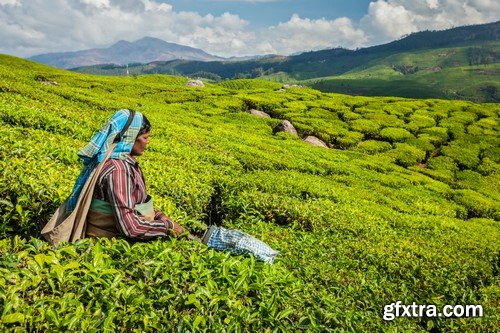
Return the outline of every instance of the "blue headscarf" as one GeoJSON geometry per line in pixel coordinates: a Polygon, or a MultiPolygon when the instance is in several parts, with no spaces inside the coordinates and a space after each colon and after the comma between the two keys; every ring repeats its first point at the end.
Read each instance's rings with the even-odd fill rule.
{"type": "MultiPolygon", "coordinates": [[[[100,131],[95,134],[91,140],[83,149],[78,152],[78,156],[83,160],[83,164],[81,172],[76,181],[72,192],[67,201],[66,208],[67,212],[73,211],[76,205],[82,189],[88,178],[94,169],[105,157],[115,138],[122,130],[125,126],[131,110],[121,109],[116,112],[108,121],[100,131]]],[[[135,112],[134,117],[129,127],[118,143],[110,157],[114,159],[124,159],[130,153],[141,128],[143,117],[141,113],[135,112]]]]}

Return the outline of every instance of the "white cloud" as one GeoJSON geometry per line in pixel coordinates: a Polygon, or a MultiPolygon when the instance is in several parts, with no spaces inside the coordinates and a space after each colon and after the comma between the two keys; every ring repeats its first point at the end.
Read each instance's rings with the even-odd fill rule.
{"type": "Polygon", "coordinates": [[[251,25],[237,14],[227,12],[217,16],[212,14],[202,15],[192,11],[178,11],[170,4],[152,0],[0,0],[0,52],[25,57],[40,53],[68,51],[108,46],[122,39],[132,41],[148,36],[160,38],[167,41],[199,48],[216,55],[225,56],[249,55],[275,53],[288,54],[300,51],[335,47],[339,46],[352,48],[377,44],[393,40],[411,32],[428,29],[442,29],[460,25],[490,22],[500,18],[500,2],[493,0],[426,0],[422,1],[406,0],[373,0],[367,8],[367,13],[358,23],[346,17],[331,19],[312,19],[295,14],[287,21],[256,31],[250,30],[251,25]]]}
{"type": "Polygon", "coordinates": [[[415,15],[406,9],[403,5],[393,4],[383,1],[369,3],[369,12],[367,17],[363,18],[371,27],[370,32],[381,35],[390,39],[394,39],[406,34],[416,31],[417,27],[414,22],[415,15]]]}
{"type": "Polygon", "coordinates": [[[489,0],[470,0],[466,1],[454,0],[427,0],[423,1],[405,0],[378,0],[370,3],[368,13],[364,16],[360,22],[360,27],[367,32],[369,44],[386,42],[410,33],[423,30],[440,30],[465,25],[486,23],[498,20],[500,17],[500,2],[489,0]]]}
{"type": "Polygon", "coordinates": [[[87,4],[92,5],[96,7],[103,8],[109,8],[110,6],[109,0],[81,0],[81,2],[87,4]]]}
{"type": "Polygon", "coordinates": [[[438,8],[439,4],[439,0],[426,0],[427,4],[430,7],[428,8],[434,9],[438,8]]]}
{"type": "Polygon", "coordinates": [[[262,3],[277,2],[286,1],[284,0],[207,0],[207,2],[239,2],[256,3],[262,3]]]}
{"type": "Polygon", "coordinates": [[[0,0],[0,6],[12,5],[13,6],[19,6],[21,1],[22,0],[0,0]]]}
{"type": "MultiPolygon", "coordinates": [[[[348,18],[344,17],[333,20],[319,19],[313,20],[306,18],[301,18],[298,14],[294,14],[286,23],[280,23],[276,26],[270,27],[264,35],[266,35],[275,52],[287,54],[299,51],[329,48],[334,46],[355,47],[359,46],[366,42],[366,38],[363,31],[355,28],[353,22],[348,18]]],[[[267,49],[269,45],[264,44],[267,49]]]]}
{"type": "Polygon", "coordinates": [[[255,38],[254,34],[244,30],[248,22],[231,13],[225,13],[219,16],[207,15],[203,16],[194,12],[176,12],[171,5],[151,0],[32,0],[21,2],[19,6],[0,7],[0,52],[21,56],[30,56],[38,53],[68,51],[107,46],[121,39],[133,41],[148,35],[166,40],[204,49],[208,52],[227,55],[244,52],[248,42],[255,38]],[[229,44],[234,49],[228,49],[229,44]]]}

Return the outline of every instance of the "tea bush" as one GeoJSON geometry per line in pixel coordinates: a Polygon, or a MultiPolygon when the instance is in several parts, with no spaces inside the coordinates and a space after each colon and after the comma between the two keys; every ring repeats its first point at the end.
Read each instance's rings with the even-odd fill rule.
{"type": "Polygon", "coordinates": [[[475,170],[478,165],[480,161],[479,156],[480,150],[478,145],[471,144],[467,144],[464,142],[454,142],[449,145],[442,148],[443,155],[453,158],[457,163],[460,168],[471,169],[475,170]]]}
{"type": "Polygon", "coordinates": [[[367,140],[358,144],[357,149],[358,150],[362,152],[365,152],[369,154],[374,154],[390,150],[392,147],[390,143],[382,141],[372,140],[367,140]]]}
{"type": "Polygon", "coordinates": [[[400,119],[395,115],[391,115],[378,111],[380,112],[375,112],[364,115],[364,118],[367,119],[374,121],[380,126],[383,127],[403,127],[405,123],[404,120],[400,119]]]}
{"type": "Polygon", "coordinates": [[[455,101],[354,97],[298,88],[277,91],[282,84],[256,80],[225,81],[200,88],[185,87],[186,78],[158,75],[127,77],[90,76],[59,70],[0,54],[0,322],[0,331],[169,331],[325,332],[330,331],[451,331],[496,331],[500,317],[499,243],[500,195],[498,105],[455,101]],[[133,108],[147,115],[153,125],[151,143],[139,162],[156,206],[192,232],[201,233],[210,223],[243,230],[281,251],[272,267],[251,257],[231,256],[183,239],[160,239],[149,242],[134,242],[121,239],[88,239],[54,248],[40,238],[40,229],[70,192],[82,164],[75,154],[118,108],[133,108]],[[382,320],[384,306],[400,299],[405,304],[481,304],[485,311],[483,318],[397,318],[391,322],[382,320]],[[289,119],[298,130],[300,138],[271,131],[283,119],[289,119]],[[334,145],[331,149],[315,148],[302,141],[302,136],[312,133],[334,145]],[[272,119],[256,118],[246,112],[253,107],[271,113],[272,119]],[[58,82],[57,86],[44,85],[34,77],[58,82]]]}
{"type": "Polygon", "coordinates": [[[410,123],[407,125],[411,124],[415,124],[417,128],[417,129],[422,128],[432,127],[436,125],[435,119],[431,117],[426,115],[422,115],[416,113],[411,116],[410,117],[410,123]]]}
{"type": "Polygon", "coordinates": [[[336,147],[340,148],[341,149],[346,149],[357,146],[365,136],[362,133],[353,131],[349,131],[345,135],[336,138],[335,143],[336,147]]]}
{"type": "Polygon", "coordinates": [[[487,175],[496,174],[500,173],[500,164],[493,161],[487,157],[483,157],[481,164],[477,169],[481,174],[487,176],[487,175]]]}
{"type": "Polygon", "coordinates": [[[452,158],[445,156],[436,156],[438,157],[431,158],[428,162],[428,167],[435,170],[445,170],[454,171],[452,172],[458,171],[458,167],[454,160],[452,158]]]}
{"type": "Polygon", "coordinates": [[[491,200],[484,196],[474,191],[465,189],[467,190],[458,190],[453,193],[453,199],[458,203],[464,206],[467,210],[468,214],[468,218],[479,217],[493,218],[499,221],[500,215],[500,204],[491,200]]]}
{"type": "Polygon", "coordinates": [[[353,131],[362,133],[369,136],[373,136],[377,134],[379,130],[380,126],[375,122],[370,120],[364,119],[359,119],[351,122],[351,128],[353,131]]]}
{"type": "Polygon", "coordinates": [[[432,141],[432,139],[424,135],[422,135],[415,139],[409,139],[409,140],[404,143],[406,143],[419,149],[426,152],[426,159],[434,152],[436,148],[432,141]]]}
{"type": "Polygon", "coordinates": [[[415,137],[412,134],[406,130],[402,128],[401,128],[385,127],[387,128],[383,128],[380,132],[380,136],[385,140],[386,140],[390,142],[402,142],[415,137]]]}
{"type": "Polygon", "coordinates": [[[396,143],[395,148],[387,153],[387,154],[395,159],[395,163],[402,166],[406,167],[411,166],[423,161],[426,155],[426,152],[411,145],[403,143],[396,143]]]}

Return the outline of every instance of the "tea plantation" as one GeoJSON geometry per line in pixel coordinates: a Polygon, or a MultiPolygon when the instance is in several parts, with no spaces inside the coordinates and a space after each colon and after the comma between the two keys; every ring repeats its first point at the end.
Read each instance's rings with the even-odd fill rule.
{"type": "Polygon", "coordinates": [[[1,55],[0,66],[0,331],[122,331],[323,332],[327,331],[378,332],[497,332],[500,319],[500,107],[496,104],[480,104],[458,101],[355,97],[322,93],[305,87],[280,90],[281,84],[252,80],[226,81],[201,88],[185,86],[186,78],[157,75],[130,77],[100,77],[64,71],[1,55]],[[54,248],[40,238],[40,230],[54,211],[69,194],[81,167],[76,153],[117,109],[131,107],[147,115],[153,125],[150,148],[139,160],[157,207],[191,231],[199,234],[211,223],[239,229],[258,237],[281,252],[272,267],[250,257],[232,256],[184,239],[169,239],[134,243],[119,239],[88,239],[54,248]],[[384,306],[397,301],[407,304],[459,305],[480,304],[485,309],[483,318],[407,317],[383,320],[384,306]],[[273,132],[273,128],[286,118],[297,128],[298,136],[273,132]],[[326,142],[330,148],[315,147],[301,140],[311,134],[326,142]],[[272,118],[258,118],[246,112],[253,108],[269,113],[272,118]]]}

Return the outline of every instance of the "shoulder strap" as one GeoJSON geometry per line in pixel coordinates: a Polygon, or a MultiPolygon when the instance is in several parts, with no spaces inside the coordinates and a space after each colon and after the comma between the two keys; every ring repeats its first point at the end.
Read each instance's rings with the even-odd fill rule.
{"type": "Polygon", "coordinates": [[[116,137],[115,136],[114,143],[116,143],[120,142],[124,135],[127,130],[132,122],[135,115],[135,111],[131,109],[129,109],[129,116],[126,123],[124,127],[116,137]]]}

